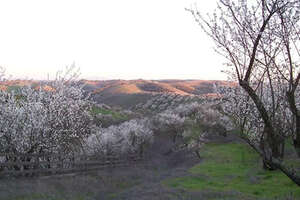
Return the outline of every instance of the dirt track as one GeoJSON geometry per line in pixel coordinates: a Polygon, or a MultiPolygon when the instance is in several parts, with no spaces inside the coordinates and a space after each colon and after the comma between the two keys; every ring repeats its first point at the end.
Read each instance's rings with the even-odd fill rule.
{"type": "MultiPolygon", "coordinates": [[[[159,200],[178,199],[183,200],[202,199],[206,199],[205,193],[195,193],[182,190],[168,188],[161,182],[170,178],[181,177],[188,174],[188,169],[197,163],[202,162],[195,155],[187,151],[173,152],[169,149],[174,145],[168,137],[158,137],[150,148],[145,161],[137,166],[122,168],[109,169],[81,174],[60,176],[58,177],[45,177],[25,179],[3,180],[0,179],[0,200],[30,200],[34,199],[45,200],[54,200],[58,199],[63,200],[98,200],[115,199],[119,200],[123,199],[134,200],[159,200]]],[[[224,138],[215,137],[214,140],[224,142],[224,138]]],[[[225,140],[235,139],[228,137],[225,140]]]]}

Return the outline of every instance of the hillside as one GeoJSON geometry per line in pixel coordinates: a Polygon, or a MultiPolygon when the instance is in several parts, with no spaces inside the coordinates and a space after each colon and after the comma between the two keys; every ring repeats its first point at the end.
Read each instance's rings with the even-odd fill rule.
{"type": "Polygon", "coordinates": [[[185,95],[198,95],[212,93],[214,92],[214,87],[223,86],[231,86],[236,84],[231,82],[226,81],[212,80],[144,80],[138,79],[140,80],[118,80],[98,81],[82,80],[82,82],[86,84],[86,88],[93,91],[94,94],[101,93],[109,93],[113,94],[118,93],[130,94],[135,93],[171,93],[185,95]]]}
{"type": "Polygon", "coordinates": [[[235,83],[226,81],[202,80],[140,80],[118,80],[98,81],[82,80],[83,83],[85,83],[85,90],[91,92],[94,100],[100,103],[104,103],[110,105],[116,106],[120,106],[126,108],[131,108],[138,104],[144,103],[154,96],[160,94],[165,94],[185,96],[196,96],[201,95],[210,96],[214,96],[215,88],[222,86],[234,86],[235,83]]]}
{"type": "MultiPolygon", "coordinates": [[[[158,98],[158,95],[167,94],[167,95],[184,96],[185,98],[192,97],[198,97],[202,96],[211,97],[215,97],[215,88],[222,86],[234,86],[235,83],[226,81],[212,80],[174,80],[176,79],[168,80],[145,80],[139,79],[137,80],[80,80],[84,85],[84,90],[88,93],[92,93],[92,99],[98,103],[103,103],[112,106],[118,106],[127,109],[136,107],[138,105],[146,104],[150,100],[158,98]]],[[[31,80],[11,80],[0,83],[0,90],[14,89],[28,85],[38,88],[41,81],[31,80]]],[[[50,89],[47,85],[42,87],[48,90],[50,89]]]]}

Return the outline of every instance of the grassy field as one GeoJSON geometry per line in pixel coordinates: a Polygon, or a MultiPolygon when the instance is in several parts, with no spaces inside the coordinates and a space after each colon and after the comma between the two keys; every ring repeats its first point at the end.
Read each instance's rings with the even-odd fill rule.
{"type": "Polygon", "coordinates": [[[204,161],[188,170],[192,175],[167,180],[163,182],[170,187],[175,188],[180,188],[192,191],[200,191],[223,192],[232,196],[224,199],[285,199],[289,197],[292,199],[300,199],[300,188],[279,171],[266,171],[262,169],[260,160],[257,154],[245,144],[235,143],[230,143],[228,144],[206,144],[202,152],[202,154],[204,161]]]}

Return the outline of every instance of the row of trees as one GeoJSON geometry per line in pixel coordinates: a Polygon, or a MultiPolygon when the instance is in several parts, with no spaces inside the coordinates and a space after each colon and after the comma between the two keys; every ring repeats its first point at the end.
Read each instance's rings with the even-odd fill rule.
{"type": "Polygon", "coordinates": [[[152,142],[155,134],[170,134],[175,146],[180,145],[192,149],[200,156],[199,147],[203,144],[204,136],[213,130],[221,130],[224,134],[225,126],[230,124],[229,119],[223,116],[211,106],[215,103],[203,101],[200,105],[198,102],[182,104],[174,108],[166,110],[153,116],[147,118],[143,117],[127,121],[118,125],[114,125],[104,128],[99,124],[95,123],[98,119],[92,112],[94,103],[89,100],[89,96],[84,93],[83,86],[78,80],[78,74],[74,72],[74,66],[62,72],[58,72],[56,80],[43,82],[39,85],[22,87],[12,90],[5,90],[0,92],[0,145],[1,153],[12,153],[12,156],[8,156],[0,158],[0,162],[11,162],[22,161],[31,162],[30,158],[21,155],[26,154],[59,154],[61,159],[67,159],[71,156],[82,155],[103,157],[111,155],[116,155],[121,156],[133,153],[143,153],[147,145],[152,142]]]}
{"type": "MultiPolygon", "coordinates": [[[[76,83],[77,73],[71,73],[71,68],[66,70],[67,73],[59,72],[57,75],[56,80],[43,83],[38,87],[25,86],[12,90],[0,91],[0,146],[1,152],[12,153],[56,153],[67,154],[75,151],[80,145],[81,140],[89,135],[92,130],[91,117],[89,111],[91,107],[91,102],[83,95],[82,86],[76,83]]],[[[8,156],[6,159],[11,160],[8,156]]]]}
{"type": "MultiPolygon", "coordinates": [[[[28,154],[59,154],[62,160],[74,156],[83,154],[87,156],[100,156],[118,155],[120,156],[133,153],[143,153],[147,145],[153,141],[154,133],[171,133],[175,145],[178,138],[184,138],[184,146],[196,149],[202,144],[202,133],[192,132],[190,128],[201,121],[205,121],[203,117],[212,116],[214,112],[209,109],[201,109],[200,103],[183,104],[171,110],[167,110],[148,118],[133,119],[118,125],[114,125],[104,128],[94,122],[98,119],[91,112],[94,104],[84,92],[83,87],[77,80],[78,75],[72,67],[64,72],[58,72],[56,80],[43,82],[40,85],[20,87],[13,90],[4,90],[0,92],[0,145],[1,153],[11,153],[12,156],[0,157],[0,162],[11,162],[22,161],[31,162],[31,158],[21,155],[28,154]]],[[[212,118],[204,122],[207,124],[219,121],[217,118],[212,118]]]]}
{"type": "MultiPolygon", "coordinates": [[[[128,121],[116,126],[111,126],[107,128],[102,128],[100,124],[94,123],[99,119],[92,113],[95,103],[91,101],[89,95],[83,90],[84,86],[78,79],[79,74],[75,67],[72,66],[63,71],[58,72],[55,80],[42,82],[37,85],[29,85],[0,91],[0,153],[6,153],[7,156],[0,156],[0,162],[35,162],[35,157],[31,157],[26,155],[46,155],[39,158],[48,161],[60,161],[79,158],[83,156],[100,156],[115,155],[120,156],[132,153],[142,153],[144,147],[152,141],[153,136],[152,131],[149,127],[146,119],[137,119],[128,121]],[[53,158],[49,155],[54,155],[53,158]]],[[[2,83],[6,82],[4,70],[2,70],[1,79],[2,83]]],[[[26,164],[25,167],[15,166],[14,169],[27,169],[26,164]]]]}
{"type": "Polygon", "coordinates": [[[218,111],[216,102],[211,102],[208,98],[207,101],[203,101],[202,103],[194,102],[193,103],[181,104],[175,108],[166,110],[153,116],[151,119],[152,128],[153,132],[167,134],[169,133],[174,144],[174,148],[182,148],[191,150],[196,153],[199,158],[201,157],[200,154],[201,149],[200,148],[203,144],[207,142],[207,136],[213,134],[222,136],[226,136],[227,131],[234,129],[234,127],[229,118],[218,111]]]}
{"type": "Polygon", "coordinates": [[[299,24],[300,16],[300,2],[292,0],[256,0],[251,2],[244,0],[219,0],[218,8],[214,14],[205,18],[196,8],[187,9],[194,17],[196,21],[207,34],[216,44],[217,48],[217,52],[227,59],[229,69],[226,70],[231,80],[239,82],[239,87],[228,89],[222,93],[226,102],[223,107],[226,114],[232,117],[235,123],[239,128],[245,140],[262,156],[264,163],[264,167],[270,169],[280,169],[297,184],[300,185],[300,178],[294,171],[289,169],[281,162],[284,155],[284,145],[287,138],[292,138],[296,152],[300,157],[300,91],[299,87],[300,75],[299,61],[300,55],[299,49],[300,33],[300,28],[299,24]]]}
{"type": "Polygon", "coordinates": [[[186,149],[193,150],[200,157],[199,149],[205,140],[205,136],[210,133],[215,132],[224,134],[227,129],[231,129],[233,128],[228,117],[225,116],[213,108],[213,103],[204,102],[200,104],[196,102],[188,104],[182,104],[175,108],[163,111],[152,116],[139,118],[127,121],[118,125],[113,125],[106,128],[97,128],[89,137],[84,140],[84,151],[90,155],[110,155],[134,153],[143,153],[147,145],[153,141],[155,135],[162,135],[169,136],[174,149],[180,147],[186,149]]]}

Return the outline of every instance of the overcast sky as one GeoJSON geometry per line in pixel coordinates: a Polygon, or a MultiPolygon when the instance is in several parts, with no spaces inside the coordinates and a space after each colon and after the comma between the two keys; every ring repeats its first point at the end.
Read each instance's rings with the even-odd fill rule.
{"type": "Polygon", "coordinates": [[[196,3],[200,10],[205,13],[211,11],[216,5],[216,1],[190,0],[76,0],[0,0],[0,65],[6,68],[8,73],[17,78],[45,79],[48,74],[53,75],[58,70],[74,62],[81,70],[82,78],[97,79],[172,79],[226,79],[225,75],[221,73],[223,59],[213,51],[213,44],[196,23],[191,15],[183,8],[188,8],[196,3]]]}

